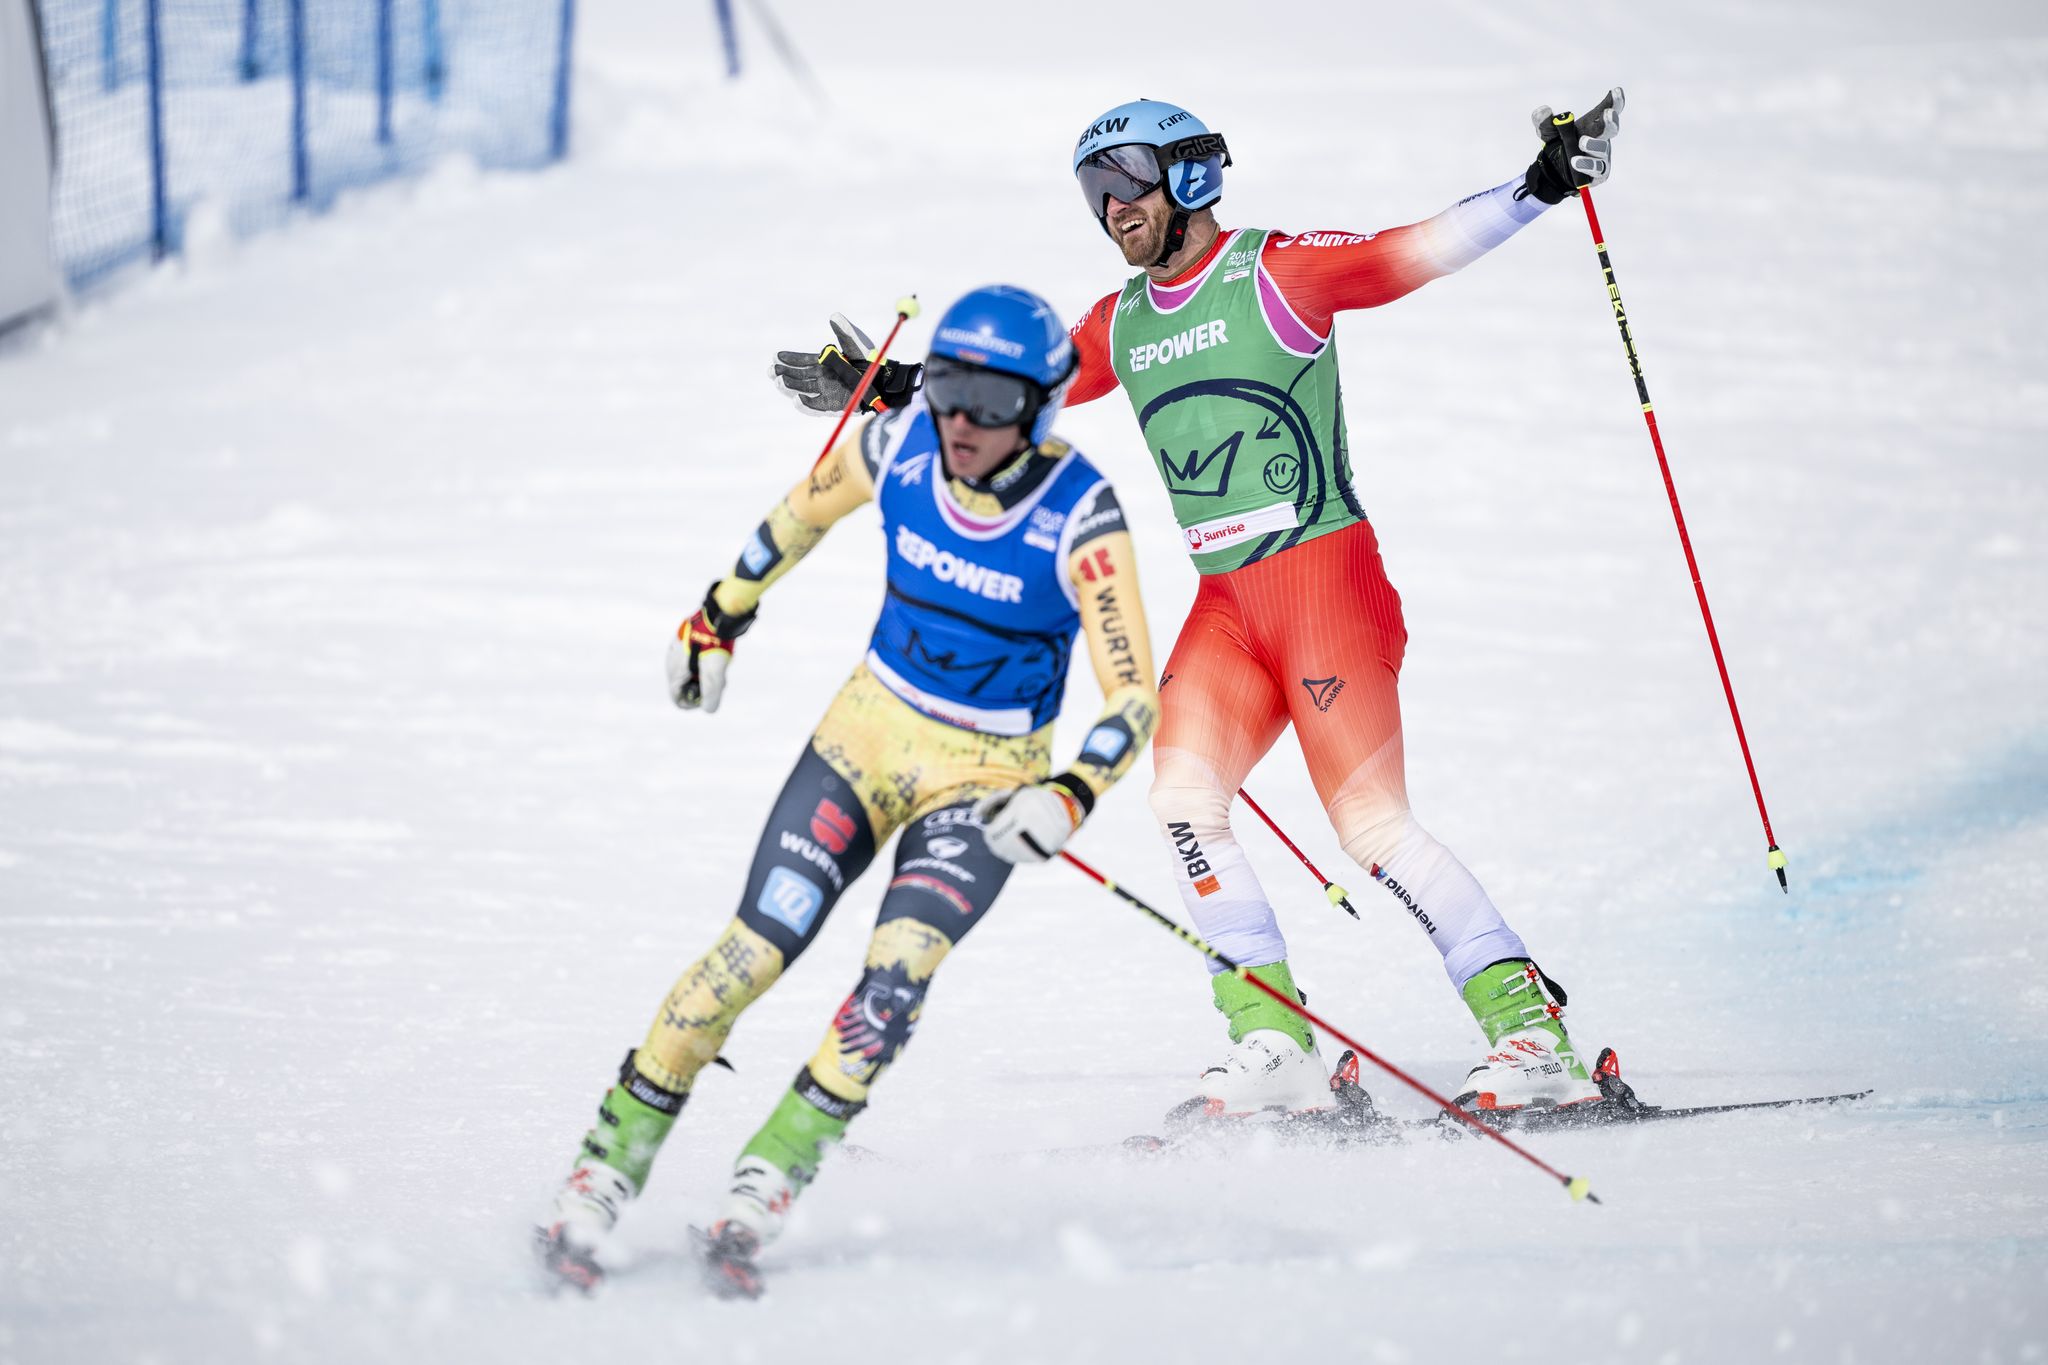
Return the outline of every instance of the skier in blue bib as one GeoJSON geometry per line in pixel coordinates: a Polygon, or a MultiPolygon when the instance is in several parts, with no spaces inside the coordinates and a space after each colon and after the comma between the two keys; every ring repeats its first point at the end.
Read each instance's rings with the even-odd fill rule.
{"type": "Polygon", "coordinates": [[[717,1292],[751,1297],[761,1289],[754,1260],[912,1034],[938,963],[989,910],[1014,864],[1050,858],[1132,763],[1156,726],[1158,699],[1130,537],[1113,490],[1091,463],[1050,431],[1074,367],[1065,327],[1045,301],[1022,289],[995,285],[967,294],[939,319],[918,397],[851,433],[772,509],[669,646],[670,696],[683,709],[718,710],[736,642],[753,623],[760,599],[844,516],[871,500],[879,507],[887,546],[886,593],[867,651],[813,733],[768,818],[736,913],[708,952],[677,979],[640,1047],[628,1054],[536,1236],[542,1264],[563,1282],[588,1291],[602,1281],[607,1235],[643,1185],[703,1066],[716,1059],[736,1020],[814,940],[839,897],[900,828],[894,868],[860,976],[807,1064],[737,1160],[726,1205],[706,1236],[707,1271],[717,1292]],[[1053,773],[1049,746],[1076,634],[1084,634],[1106,705],[1071,764],[1053,773]]]}

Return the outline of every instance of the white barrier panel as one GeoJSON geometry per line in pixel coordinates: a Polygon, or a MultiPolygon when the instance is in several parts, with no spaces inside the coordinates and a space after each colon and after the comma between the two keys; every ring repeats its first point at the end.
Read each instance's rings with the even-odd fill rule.
{"type": "Polygon", "coordinates": [[[50,238],[51,145],[38,28],[30,0],[0,0],[0,330],[48,304],[57,297],[58,285],[50,238]]]}

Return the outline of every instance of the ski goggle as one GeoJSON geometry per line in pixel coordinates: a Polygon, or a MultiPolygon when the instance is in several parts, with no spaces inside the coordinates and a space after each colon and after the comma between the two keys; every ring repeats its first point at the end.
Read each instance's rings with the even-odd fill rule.
{"type": "Polygon", "coordinates": [[[1165,183],[1168,168],[1183,160],[1201,160],[1221,154],[1225,166],[1232,164],[1222,135],[1210,133],[1191,136],[1159,148],[1146,144],[1125,144],[1093,152],[1074,170],[1078,184],[1091,211],[1101,218],[1106,212],[1106,196],[1130,205],[1165,183]]]}
{"type": "Polygon", "coordinates": [[[1044,390],[1028,379],[932,356],[925,364],[921,390],[935,419],[962,413],[976,427],[995,429],[1013,425],[1028,426],[1045,400],[1044,390]]]}

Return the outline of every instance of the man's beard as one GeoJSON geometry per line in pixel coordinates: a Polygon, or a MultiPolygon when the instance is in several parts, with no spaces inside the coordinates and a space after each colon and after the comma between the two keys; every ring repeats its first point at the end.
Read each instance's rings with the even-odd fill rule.
{"type": "Polygon", "coordinates": [[[1129,265],[1147,269],[1156,262],[1164,232],[1159,225],[1148,219],[1136,233],[1118,236],[1116,240],[1129,265]]]}

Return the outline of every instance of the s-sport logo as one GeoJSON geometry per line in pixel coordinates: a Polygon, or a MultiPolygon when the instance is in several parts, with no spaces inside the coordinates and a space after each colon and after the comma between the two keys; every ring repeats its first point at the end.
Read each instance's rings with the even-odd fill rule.
{"type": "Polygon", "coordinates": [[[1300,681],[1311,697],[1314,704],[1320,712],[1328,712],[1337,697],[1345,687],[1345,680],[1335,675],[1320,679],[1303,678],[1300,681]]]}

